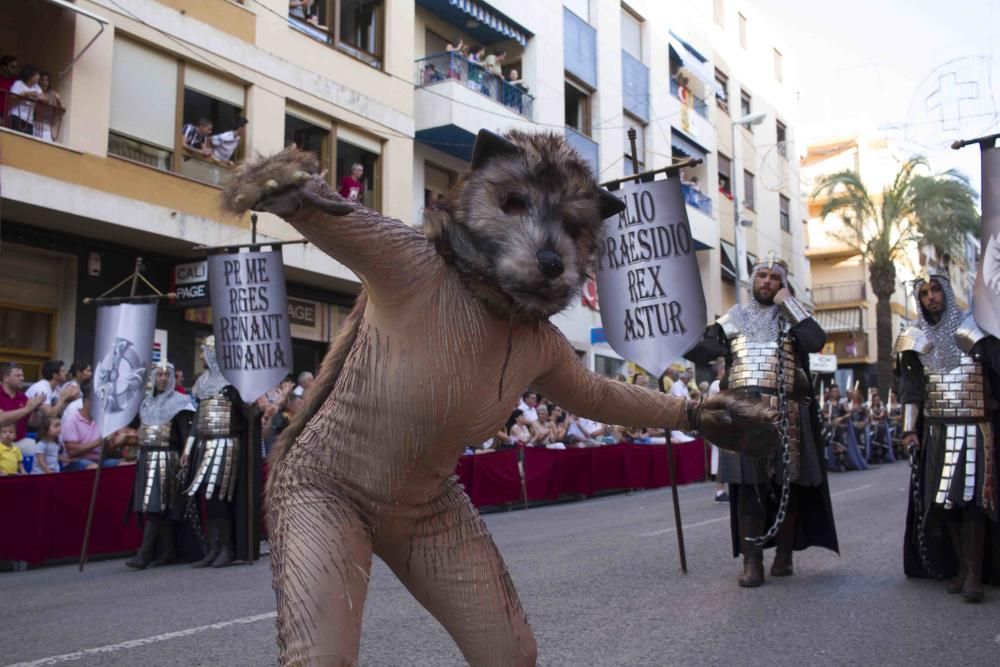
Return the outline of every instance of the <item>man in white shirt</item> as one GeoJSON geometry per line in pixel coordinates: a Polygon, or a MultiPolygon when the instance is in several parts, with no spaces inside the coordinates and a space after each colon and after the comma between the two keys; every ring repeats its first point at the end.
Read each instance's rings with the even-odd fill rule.
{"type": "Polygon", "coordinates": [[[679,396],[685,398],[689,398],[689,390],[688,383],[691,377],[689,372],[686,371],[681,374],[677,380],[672,383],[668,392],[670,395],[679,396]]]}
{"type": "Polygon", "coordinates": [[[31,385],[25,393],[28,398],[32,399],[40,395],[45,397],[38,408],[43,415],[52,417],[61,415],[68,404],[73,402],[79,395],[79,387],[73,383],[60,388],[65,383],[66,373],[64,362],[60,360],[49,360],[42,365],[42,379],[31,385]],[[59,392],[55,389],[60,386],[59,392]]]}
{"type": "Polygon", "coordinates": [[[229,164],[233,164],[233,157],[238,147],[240,142],[245,136],[248,123],[248,119],[242,116],[237,118],[234,129],[220,134],[210,136],[210,142],[212,146],[212,156],[217,161],[229,164]]]}
{"type": "Polygon", "coordinates": [[[537,414],[538,396],[536,393],[528,391],[524,393],[521,400],[516,408],[521,410],[530,424],[536,422],[538,418],[537,414]]]}

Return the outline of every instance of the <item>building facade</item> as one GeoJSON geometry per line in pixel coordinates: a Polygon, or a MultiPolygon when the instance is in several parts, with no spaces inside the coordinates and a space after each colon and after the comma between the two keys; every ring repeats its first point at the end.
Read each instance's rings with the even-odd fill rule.
{"type": "MultiPolygon", "coordinates": [[[[467,169],[478,129],[550,131],[564,135],[592,164],[600,182],[694,157],[703,162],[682,174],[710,318],[722,314],[736,301],[736,229],[745,240],[746,264],[773,251],[791,261],[794,283],[805,288],[808,272],[803,249],[798,167],[793,141],[797,127],[795,75],[791,56],[743,4],[734,0],[700,0],[680,6],[655,1],[573,0],[530,3],[513,0],[317,0],[309,9],[291,9],[287,0],[34,0],[14,6],[0,18],[0,43],[21,61],[48,71],[65,109],[40,107],[50,134],[0,130],[0,180],[2,243],[0,313],[7,324],[0,354],[35,368],[46,358],[87,358],[92,353],[95,312],[81,299],[103,293],[130,272],[140,255],[153,284],[179,292],[178,301],[159,308],[158,335],[172,361],[191,373],[198,372],[197,345],[210,329],[202,247],[249,241],[249,219],[222,216],[217,198],[232,169],[185,146],[201,120],[211,122],[213,134],[233,130],[242,116],[250,121],[233,159],[274,152],[292,143],[316,153],[334,184],[361,164],[364,203],[413,224],[467,169]],[[448,52],[460,45],[485,47],[481,64],[448,52]],[[734,127],[733,121],[761,112],[767,115],[756,127],[734,127]],[[626,136],[631,127],[637,131],[637,157],[633,161],[626,136]]],[[[314,369],[360,286],[354,274],[310,245],[284,248],[297,370],[314,369]]],[[[555,320],[590,367],[607,374],[625,371],[625,364],[602,340],[594,293],[555,320]]],[[[261,214],[258,230],[262,240],[294,240],[298,233],[275,217],[261,214]]]]}

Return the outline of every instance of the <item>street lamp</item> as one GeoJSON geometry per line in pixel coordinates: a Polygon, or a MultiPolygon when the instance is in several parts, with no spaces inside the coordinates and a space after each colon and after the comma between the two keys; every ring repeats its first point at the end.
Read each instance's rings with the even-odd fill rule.
{"type": "Polygon", "coordinates": [[[733,216],[734,230],[734,244],[736,252],[736,303],[741,305],[743,297],[742,293],[743,277],[746,261],[746,251],[743,236],[743,230],[740,219],[740,201],[738,195],[738,173],[736,157],[736,126],[750,127],[759,124],[765,120],[768,115],[764,112],[756,112],[731,121],[731,128],[733,159],[733,172],[731,176],[731,188],[734,206],[733,216]]]}

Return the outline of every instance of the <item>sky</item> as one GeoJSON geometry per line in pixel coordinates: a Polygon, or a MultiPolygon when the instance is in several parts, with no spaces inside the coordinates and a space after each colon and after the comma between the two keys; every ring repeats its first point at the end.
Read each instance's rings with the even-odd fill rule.
{"type": "Polygon", "coordinates": [[[800,122],[797,151],[802,154],[806,143],[866,130],[893,140],[902,150],[926,156],[935,172],[956,167],[968,176],[978,191],[980,185],[979,152],[975,145],[955,152],[946,146],[953,140],[1000,132],[1000,0],[841,0],[821,2],[814,0],[751,0],[754,7],[763,14],[771,29],[785,39],[797,62],[800,122]]]}

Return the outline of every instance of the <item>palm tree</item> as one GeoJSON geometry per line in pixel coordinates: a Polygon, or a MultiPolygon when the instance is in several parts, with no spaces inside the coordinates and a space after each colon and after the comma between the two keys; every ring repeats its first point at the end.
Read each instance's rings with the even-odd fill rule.
{"type": "Polygon", "coordinates": [[[871,196],[857,171],[846,170],[820,177],[814,189],[813,198],[825,198],[821,215],[839,214],[844,226],[833,235],[860,253],[868,265],[870,286],[877,299],[876,312],[878,389],[883,398],[887,395],[892,376],[892,319],[890,301],[896,285],[895,262],[901,259],[906,248],[912,243],[931,246],[955,256],[962,256],[966,234],[978,232],[980,218],[975,206],[978,196],[964,175],[954,170],[935,175],[922,175],[917,171],[928,166],[925,159],[918,157],[904,162],[890,184],[883,189],[880,196],[871,196]]]}

